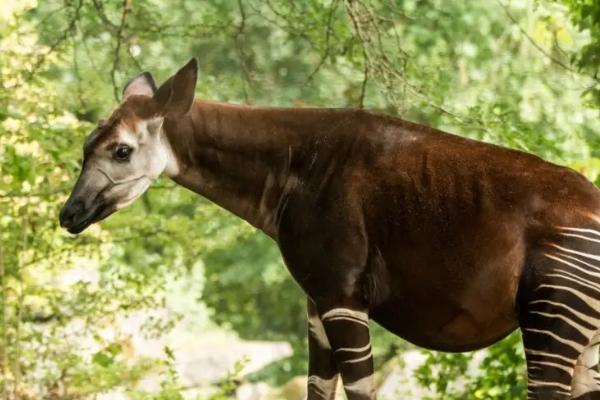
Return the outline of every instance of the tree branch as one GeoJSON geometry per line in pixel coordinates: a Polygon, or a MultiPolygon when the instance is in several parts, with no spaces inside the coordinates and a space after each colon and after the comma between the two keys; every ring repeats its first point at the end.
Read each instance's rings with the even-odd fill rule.
{"type": "Polygon", "coordinates": [[[361,92],[359,100],[359,106],[361,109],[364,108],[364,100],[366,95],[366,91],[367,85],[369,78],[369,64],[367,60],[365,54],[363,57],[364,67],[364,69],[363,78],[361,86],[361,92]]]}
{"type": "Polygon", "coordinates": [[[599,78],[595,76],[584,74],[550,54],[533,39],[520,24],[518,20],[514,17],[507,7],[500,0],[496,0],[510,21],[518,28],[520,32],[527,40],[533,47],[546,57],[552,62],[566,70],[570,72],[585,76],[597,82],[600,82],[599,78]]]}
{"type": "Polygon", "coordinates": [[[121,20],[116,33],[116,42],[114,52],[113,64],[111,70],[111,80],[113,88],[113,92],[116,102],[120,101],[119,89],[117,85],[116,78],[116,73],[119,67],[120,59],[120,54],[122,43],[124,39],[123,32],[125,28],[126,22],[127,17],[130,11],[130,6],[129,4],[130,0],[123,0],[122,9],[121,20]]]}
{"type": "Polygon", "coordinates": [[[245,102],[248,103],[249,99],[248,91],[247,86],[250,80],[250,73],[248,69],[246,56],[243,45],[242,40],[243,35],[246,24],[246,13],[243,5],[242,0],[237,0],[238,7],[241,20],[235,31],[234,36],[234,41],[237,53],[239,57],[240,61],[240,73],[242,81],[242,88],[245,102]]]}
{"type": "Polygon", "coordinates": [[[404,73],[404,64],[407,58],[407,54],[402,48],[398,48],[401,55],[401,60],[391,60],[383,45],[383,33],[379,25],[380,18],[373,11],[370,7],[361,0],[345,0],[346,12],[350,19],[357,39],[362,48],[365,65],[361,96],[359,104],[362,108],[367,84],[368,75],[377,76],[388,89],[399,84],[404,85],[411,93],[420,98],[430,107],[451,117],[462,124],[476,124],[487,130],[484,124],[479,119],[466,116],[461,116],[432,101],[418,86],[407,79],[404,73]],[[403,63],[400,68],[395,64],[399,62],[403,63]]]}
{"type": "Polygon", "coordinates": [[[329,56],[331,51],[331,47],[330,43],[333,30],[333,17],[338,6],[339,0],[332,0],[329,10],[326,23],[325,42],[325,49],[322,54],[320,60],[317,65],[314,69],[309,75],[305,82],[305,85],[309,84],[324,64],[329,56]]]}
{"type": "Polygon", "coordinates": [[[80,16],[80,11],[83,4],[83,0],[79,0],[75,9],[74,13],[67,26],[62,33],[50,46],[47,51],[38,56],[36,61],[33,65],[31,69],[26,76],[26,80],[31,80],[42,66],[45,62],[48,57],[65,41],[69,38],[69,36],[75,29],[80,16]]]}

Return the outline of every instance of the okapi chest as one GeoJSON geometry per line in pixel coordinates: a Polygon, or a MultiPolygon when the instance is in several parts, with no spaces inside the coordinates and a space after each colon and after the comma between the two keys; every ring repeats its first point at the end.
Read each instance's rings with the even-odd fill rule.
{"type": "Polygon", "coordinates": [[[424,347],[449,351],[473,350],[491,344],[518,327],[522,330],[527,358],[530,399],[599,398],[596,370],[600,319],[600,192],[580,174],[521,152],[462,138],[392,117],[358,110],[253,108],[226,104],[192,101],[198,68],[194,59],[157,89],[151,74],[143,73],[125,87],[123,104],[86,141],[82,173],[60,215],[61,224],[74,234],[136,200],[162,171],[178,183],[224,207],[275,239],[291,274],[307,294],[309,322],[309,399],[332,399],[340,374],[349,399],[375,399],[368,321],[372,319],[399,336],[424,347]]]}

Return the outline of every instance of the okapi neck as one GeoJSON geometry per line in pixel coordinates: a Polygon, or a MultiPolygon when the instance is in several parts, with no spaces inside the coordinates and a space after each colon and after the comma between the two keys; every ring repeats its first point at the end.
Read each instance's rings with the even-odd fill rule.
{"type": "Polygon", "coordinates": [[[165,120],[164,129],[177,161],[179,173],[171,178],[177,183],[199,194],[245,220],[275,239],[276,234],[278,209],[285,203],[283,199],[297,184],[302,171],[293,168],[297,153],[305,146],[309,130],[316,129],[315,121],[319,119],[319,110],[310,110],[262,108],[207,102],[195,102],[187,116],[176,120],[170,119],[165,120]]]}

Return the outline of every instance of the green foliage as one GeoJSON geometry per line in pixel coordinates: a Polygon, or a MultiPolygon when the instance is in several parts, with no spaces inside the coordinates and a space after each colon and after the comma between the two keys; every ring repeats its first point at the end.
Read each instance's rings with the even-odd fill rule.
{"type": "Polygon", "coordinates": [[[464,392],[454,387],[461,385],[460,379],[463,378],[468,369],[470,358],[467,354],[443,353],[426,351],[427,358],[425,362],[415,371],[415,375],[420,383],[424,386],[433,389],[439,396],[444,395],[448,398],[463,398],[464,392]]]}
{"type": "Polygon", "coordinates": [[[509,337],[481,352],[477,353],[464,353],[460,354],[452,353],[426,352],[427,357],[425,362],[415,370],[415,376],[421,385],[430,389],[436,394],[435,399],[441,398],[450,400],[457,399],[485,399],[510,400],[526,397],[526,390],[524,360],[520,334],[514,333],[509,337]],[[473,358],[473,354],[478,356],[473,358]]]}
{"type": "Polygon", "coordinates": [[[244,359],[237,361],[231,371],[229,371],[226,377],[218,386],[216,391],[212,394],[205,400],[229,400],[235,398],[235,389],[237,388],[240,377],[243,369],[248,360],[244,359]]]}
{"type": "Polygon", "coordinates": [[[202,298],[207,305],[214,310],[212,319],[218,323],[228,325],[246,338],[260,337],[269,340],[287,340],[298,346],[303,345],[306,338],[306,300],[297,284],[289,278],[288,273],[275,248],[267,237],[260,235],[250,235],[240,240],[233,249],[228,247],[212,252],[205,257],[206,283],[202,298]],[[260,265],[260,271],[256,269],[255,265],[260,265]],[[272,321],[267,326],[264,321],[272,321]],[[283,314],[287,318],[280,318],[283,314]]]}
{"type": "Polygon", "coordinates": [[[563,0],[569,7],[572,20],[576,23],[578,27],[589,35],[589,41],[577,53],[573,55],[573,61],[580,70],[590,75],[593,79],[593,84],[588,88],[586,92],[592,95],[596,102],[600,102],[600,79],[599,75],[600,71],[600,4],[593,0],[563,0]]]}

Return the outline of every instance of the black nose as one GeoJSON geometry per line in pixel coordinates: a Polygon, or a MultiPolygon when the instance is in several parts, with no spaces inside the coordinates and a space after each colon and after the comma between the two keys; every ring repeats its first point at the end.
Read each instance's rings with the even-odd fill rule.
{"type": "Polygon", "coordinates": [[[74,223],[84,210],[84,203],[80,199],[75,201],[68,201],[63,207],[60,212],[59,217],[60,225],[67,228],[73,225],[74,223]]]}

